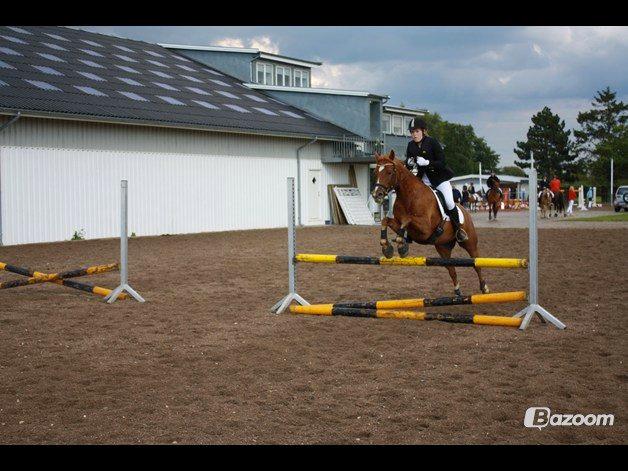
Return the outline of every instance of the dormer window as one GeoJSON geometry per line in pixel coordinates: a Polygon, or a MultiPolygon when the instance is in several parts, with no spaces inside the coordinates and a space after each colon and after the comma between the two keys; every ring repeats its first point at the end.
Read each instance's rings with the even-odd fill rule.
{"type": "Polygon", "coordinates": [[[276,66],[276,71],[275,75],[276,79],[276,85],[279,86],[287,86],[287,87],[291,86],[290,68],[283,66],[276,66]]]}
{"type": "Polygon", "coordinates": [[[257,83],[267,85],[274,85],[273,80],[273,68],[272,64],[260,62],[256,62],[256,79],[257,83]]]}
{"type": "Polygon", "coordinates": [[[294,86],[297,87],[301,87],[305,88],[309,87],[309,71],[305,70],[295,69],[294,72],[294,86]]]}

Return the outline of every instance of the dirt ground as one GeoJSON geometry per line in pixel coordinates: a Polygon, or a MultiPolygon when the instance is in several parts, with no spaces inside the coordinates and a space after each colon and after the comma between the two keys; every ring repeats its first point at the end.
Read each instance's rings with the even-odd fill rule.
{"type": "MultiPolygon", "coordinates": [[[[540,303],[569,326],[563,332],[535,320],[528,330],[405,320],[273,315],[268,310],[287,291],[286,229],[139,238],[130,241],[130,284],[148,300],[144,305],[128,300],[106,305],[96,296],[50,284],[0,291],[0,443],[63,444],[69,443],[290,444],[495,444],[626,444],[627,393],[626,343],[626,229],[586,229],[540,229],[540,303]],[[558,413],[615,413],[614,427],[547,427],[541,430],[523,427],[524,410],[532,406],[545,406],[558,413]]],[[[299,293],[311,302],[335,302],[454,294],[445,268],[332,265],[299,265],[299,293]]],[[[118,239],[0,247],[0,261],[51,272],[118,260],[118,239]]],[[[378,228],[345,226],[298,229],[299,252],[379,256],[378,228]]],[[[497,257],[527,257],[527,230],[479,228],[482,255],[497,257]]],[[[494,269],[485,271],[492,292],[527,288],[527,271],[494,269]]],[[[450,311],[513,314],[525,304],[439,307],[450,311]]],[[[479,291],[474,270],[461,268],[459,274],[465,295],[479,291]]],[[[112,288],[118,283],[117,272],[80,279],[112,288]]],[[[434,248],[412,245],[410,254],[436,256],[434,248]]],[[[20,277],[0,271],[0,281],[20,277]]],[[[453,256],[465,256],[458,247],[453,256]]]]}

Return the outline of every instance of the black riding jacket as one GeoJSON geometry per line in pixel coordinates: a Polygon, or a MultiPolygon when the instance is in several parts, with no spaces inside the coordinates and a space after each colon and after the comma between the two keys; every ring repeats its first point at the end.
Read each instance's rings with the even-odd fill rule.
{"type": "Polygon", "coordinates": [[[422,179],[424,172],[427,176],[434,188],[443,182],[451,179],[454,175],[453,171],[446,165],[445,156],[444,152],[440,144],[435,138],[425,135],[421,142],[418,144],[413,141],[409,141],[406,152],[406,166],[411,170],[416,164],[416,158],[422,157],[430,162],[427,166],[416,166],[418,172],[417,178],[422,179]]]}
{"type": "Polygon", "coordinates": [[[490,176],[487,180],[487,184],[488,188],[493,188],[495,185],[495,183],[500,183],[500,181],[498,177],[496,176],[490,176]]]}

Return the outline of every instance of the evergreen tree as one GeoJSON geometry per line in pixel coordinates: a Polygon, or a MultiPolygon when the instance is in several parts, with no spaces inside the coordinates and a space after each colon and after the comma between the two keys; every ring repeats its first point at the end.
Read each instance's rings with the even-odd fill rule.
{"type": "Polygon", "coordinates": [[[627,124],[628,116],[628,104],[616,100],[616,93],[607,88],[598,92],[592,103],[592,109],[578,114],[577,120],[581,129],[573,131],[576,138],[577,150],[582,162],[586,164],[589,171],[592,183],[601,186],[607,186],[610,175],[610,159],[614,158],[614,173],[619,182],[626,174],[627,166],[628,128],[627,124]]]}
{"type": "Polygon", "coordinates": [[[526,141],[517,141],[517,146],[514,150],[520,160],[514,162],[520,168],[529,168],[532,157],[539,175],[551,177],[555,173],[563,178],[568,165],[573,162],[575,156],[572,150],[573,145],[570,140],[571,130],[565,130],[565,123],[557,114],[553,114],[548,106],[532,117],[533,125],[528,129],[526,141]]]}
{"type": "MultiPolygon", "coordinates": [[[[473,160],[482,164],[483,171],[496,169],[500,159],[499,155],[492,149],[488,145],[483,137],[475,137],[474,142],[474,151],[473,160]]],[[[478,169],[478,165],[476,163],[471,173],[475,173],[478,169]]]]}

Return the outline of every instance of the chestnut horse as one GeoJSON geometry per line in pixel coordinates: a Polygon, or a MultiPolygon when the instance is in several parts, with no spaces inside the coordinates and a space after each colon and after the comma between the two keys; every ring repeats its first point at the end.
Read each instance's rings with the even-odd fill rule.
{"type": "MultiPolygon", "coordinates": [[[[392,191],[396,191],[396,198],[393,208],[393,218],[383,218],[381,222],[381,238],[380,243],[385,258],[393,257],[394,249],[388,240],[387,231],[388,226],[399,235],[395,239],[400,257],[406,257],[409,251],[408,240],[425,245],[434,245],[441,258],[449,258],[456,243],[455,232],[450,221],[443,221],[436,198],[431,189],[407,169],[401,160],[395,158],[393,150],[387,155],[375,154],[376,162],[375,170],[377,182],[372,195],[377,204],[382,204],[385,197],[392,191]]],[[[478,237],[469,212],[457,204],[465,216],[462,226],[469,238],[460,244],[473,258],[479,257],[478,237]]],[[[462,296],[455,267],[447,267],[456,295],[462,296]]],[[[489,289],[484,279],[480,268],[475,267],[482,293],[488,293],[489,289]]]]}
{"type": "Polygon", "coordinates": [[[492,219],[496,220],[498,211],[500,207],[501,201],[500,193],[496,190],[499,188],[499,183],[495,181],[494,187],[488,190],[487,195],[487,199],[489,215],[489,221],[492,219]]]}

